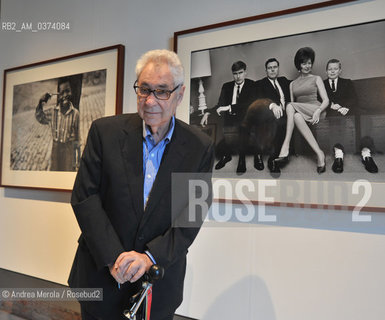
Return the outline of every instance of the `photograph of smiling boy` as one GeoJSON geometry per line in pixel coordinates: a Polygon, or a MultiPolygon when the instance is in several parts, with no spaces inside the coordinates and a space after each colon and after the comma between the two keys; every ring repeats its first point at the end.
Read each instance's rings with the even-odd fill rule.
{"type": "Polygon", "coordinates": [[[78,161],[75,160],[80,157],[79,140],[79,117],[78,104],[80,99],[82,74],[74,76],[61,78],[58,79],[58,93],[45,93],[40,99],[35,112],[36,119],[39,123],[50,127],[53,140],[52,145],[50,171],[75,171],[78,161]],[[57,106],[45,112],[43,110],[43,105],[51,99],[53,95],[57,95],[57,106]],[[78,105],[76,109],[74,105],[78,105]]]}
{"type": "Polygon", "coordinates": [[[13,107],[10,169],[15,170],[44,171],[77,171],[79,160],[88,130],[92,121],[104,115],[106,87],[106,69],[67,76],[16,85],[13,89],[13,107]]]}

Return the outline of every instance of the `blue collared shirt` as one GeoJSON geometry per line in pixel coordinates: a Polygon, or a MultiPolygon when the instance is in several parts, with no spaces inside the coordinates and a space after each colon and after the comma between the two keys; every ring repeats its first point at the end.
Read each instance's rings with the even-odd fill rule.
{"type": "Polygon", "coordinates": [[[167,133],[163,139],[156,144],[154,140],[149,127],[144,124],[143,129],[143,163],[144,185],[143,191],[144,207],[145,208],[155,179],[160,166],[161,162],[165,149],[167,145],[170,141],[175,127],[175,117],[172,117],[169,129],[167,133]]]}

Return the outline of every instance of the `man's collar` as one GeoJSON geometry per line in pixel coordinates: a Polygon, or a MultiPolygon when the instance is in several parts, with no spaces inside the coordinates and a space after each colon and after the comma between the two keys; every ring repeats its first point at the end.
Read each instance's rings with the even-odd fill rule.
{"type": "MultiPolygon", "coordinates": [[[[170,142],[175,126],[175,117],[174,115],[171,119],[168,130],[166,134],[163,138],[162,140],[168,139],[170,142]]],[[[152,134],[149,126],[145,124],[145,121],[143,119],[143,136],[144,140],[147,136],[152,137],[152,134]]]]}

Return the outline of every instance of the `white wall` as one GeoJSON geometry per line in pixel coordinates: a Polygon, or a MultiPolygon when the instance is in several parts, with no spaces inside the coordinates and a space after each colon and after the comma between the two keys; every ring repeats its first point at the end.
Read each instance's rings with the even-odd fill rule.
{"type": "MultiPolygon", "coordinates": [[[[184,303],[178,312],[193,317],[212,320],[221,319],[383,319],[385,315],[383,299],[385,260],[385,218],[380,214],[376,214],[372,224],[346,227],[339,219],[350,214],[342,212],[315,212],[311,210],[275,208],[284,221],[281,226],[251,225],[247,227],[229,224],[224,227],[205,227],[190,251],[184,303]],[[289,216],[299,220],[289,223],[285,218],[289,216]],[[314,223],[314,218],[318,222],[323,216],[327,223],[314,223]]],[[[121,43],[126,46],[124,112],[135,111],[135,97],[131,88],[135,78],[133,70],[138,56],[151,48],[171,48],[173,32],[237,18],[309,4],[318,1],[294,0],[286,1],[234,0],[166,0],[160,1],[138,0],[69,0],[63,1],[41,0],[2,0],[1,20],[25,22],[52,21],[68,21],[72,24],[70,32],[22,33],[0,31],[0,70],[4,69],[115,44],[121,43]]],[[[1,188],[0,193],[0,267],[65,284],[75,251],[79,230],[69,204],[69,193],[1,188]]],[[[369,1],[383,4],[384,0],[369,1]]]]}

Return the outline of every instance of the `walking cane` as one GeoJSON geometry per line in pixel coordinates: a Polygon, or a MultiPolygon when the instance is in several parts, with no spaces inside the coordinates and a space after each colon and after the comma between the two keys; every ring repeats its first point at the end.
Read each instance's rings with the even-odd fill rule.
{"type": "Polygon", "coordinates": [[[164,268],[156,264],[151,266],[149,270],[144,276],[144,280],[142,283],[142,287],[139,292],[132,297],[134,302],[130,309],[123,312],[123,314],[127,319],[132,320],[150,320],[150,315],[151,301],[147,301],[143,304],[143,308],[144,312],[142,314],[141,319],[137,318],[137,313],[145,298],[151,296],[153,283],[158,280],[163,278],[164,272],[164,268]]]}

